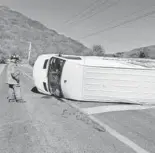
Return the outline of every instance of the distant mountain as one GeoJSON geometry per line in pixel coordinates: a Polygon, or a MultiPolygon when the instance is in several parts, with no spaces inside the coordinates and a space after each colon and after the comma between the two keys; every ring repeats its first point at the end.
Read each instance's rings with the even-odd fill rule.
{"type": "Polygon", "coordinates": [[[62,52],[60,53],[68,54],[85,55],[90,54],[91,51],[89,49],[79,42],[65,36],[59,34],[54,30],[49,29],[39,22],[31,19],[23,15],[4,6],[0,6],[0,57],[5,56],[7,56],[14,52],[19,53],[21,57],[26,58],[27,58],[27,56],[29,44],[28,42],[32,42],[32,47],[31,62],[35,62],[34,61],[37,57],[39,55],[43,53],[57,53],[62,52]]]}
{"type": "Polygon", "coordinates": [[[146,58],[155,59],[155,45],[150,46],[144,47],[134,49],[130,51],[126,52],[121,52],[114,54],[116,57],[132,58],[146,58]]]}

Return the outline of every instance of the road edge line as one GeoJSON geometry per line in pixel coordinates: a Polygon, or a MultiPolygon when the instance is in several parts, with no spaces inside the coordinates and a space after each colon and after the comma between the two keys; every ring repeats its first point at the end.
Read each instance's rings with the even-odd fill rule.
{"type": "Polygon", "coordinates": [[[5,69],[6,65],[7,64],[1,64],[2,66],[2,70],[0,72],[0,77],[1,75],[5,69]]]}
{"type": "Polygon", "coordinates": [[[22,70],[21,69],[22,74],[29,78],[29,79],[33,81],[33,77],[29,75],[22,70]]]}

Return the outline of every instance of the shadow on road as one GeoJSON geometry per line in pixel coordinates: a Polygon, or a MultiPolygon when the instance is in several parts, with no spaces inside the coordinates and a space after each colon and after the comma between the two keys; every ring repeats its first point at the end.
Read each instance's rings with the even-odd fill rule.
{"type": "Polygon", "coordinates": [[[102,104],[113,105],[117,105],[115,104],[120,105],[142,105],[140,103],[128,102],[122,102],[124,101],[116,102],[111,102],[113,101],[108,102],[104,101],[105,102],[101,101],[84,101],[80,100],[82,101],[71,99],[66,99],[73,102],[76,102],[80,104],[81,103],[87,103],[91,104],[89,103],[96,104],[102,104]]]}
{"type": "Polygon", "coordinates": [[[41,94],[37,89],[38,88],[34,87],[30,90],[34,93],[41,94]]]}
{"type": "Polygon", "coordinates": [[[40,98],[45,99],[50,99],[54,98],[62,102],[64,101],[60,98],[54,95],[47,95],[39,92],[37,88],[35,87],[34,86],[31,90],[31,92],[36,93],[34,94],[44,95],[40,98]]]}
{"type": "Polygon", "coordinates": [[[62,99],[54,95],[47,95],[40,97],[43,99],[50,99],[54,98],[62,102],[64,102],[62,99]]]}
{"type": "MultiPolygon", "coordinates": [[[[89,101],[90,102],[86,101],[80,101],[72,99],[66,99],[73,102],[84,103],[92,103],[101,104],[105,103],[103,104],[114,105],[118,104],[121,105],[141,105],[137,103],[133,103],[129,102],[131,103],[125,102],[103,102],[89,101]]],[[[62,98],[57,97],[59,96],[51,95],[47,95],[39,92],[36,87],[33,87],[31,90],[33,93],[43,95],[41,98],[44,99],[50,99],[54,98],[62,102],[63,102],[62,98]]]]}

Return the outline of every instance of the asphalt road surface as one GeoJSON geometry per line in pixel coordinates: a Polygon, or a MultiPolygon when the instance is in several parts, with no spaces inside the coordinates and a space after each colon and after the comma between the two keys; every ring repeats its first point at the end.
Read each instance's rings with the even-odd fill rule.
{"type": "MultiPolygon", "coordinates": [[[[129,106],[120,105],[118,106],[106,104],[83,103],[77,102],[69,102],[75,104],[87,113],[92,115],[98,119],[105,127],[106,131],[99,128],[87,119],[86,119],[76,111],[76,109],[72,108],[64,102],[51,96],[42,95],[35,92],[33,82],[31,78],[33,73],[29,67],[22,67],[22,70],[28,75],[22,75],[21,82],[23,97],[26,101],[26,103],[8,103],[7,96],[8,86],[5,84],[6,72],[5,68],[0,75],[0,105],[1,103],[0,112],[0,153],[132,153],[136,152],[141,153],[155,153],[155,111],[153,107],[151,108],[143,109],[137,106],[137,110],[133,110],[133,106],[129,106]]],[[[0,73],[3,66],[0,64],[0,73]]]]}

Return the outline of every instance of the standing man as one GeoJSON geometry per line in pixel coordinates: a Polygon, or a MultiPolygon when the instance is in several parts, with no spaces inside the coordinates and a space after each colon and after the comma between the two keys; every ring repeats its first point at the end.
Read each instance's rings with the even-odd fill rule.
{"type": "Polygon", "coordinates": [[[12,55],[10,59],[10,63],[8,64],[7,71],[7,82],[6,82],[8,85],[9,86],[8,97],[9,102],[24,102],[21,95],[20,80],[20,71],[19,71],[17,62],[19,61],[19,57],[18,56],[14,54],[15,55],[12,55]]]}

